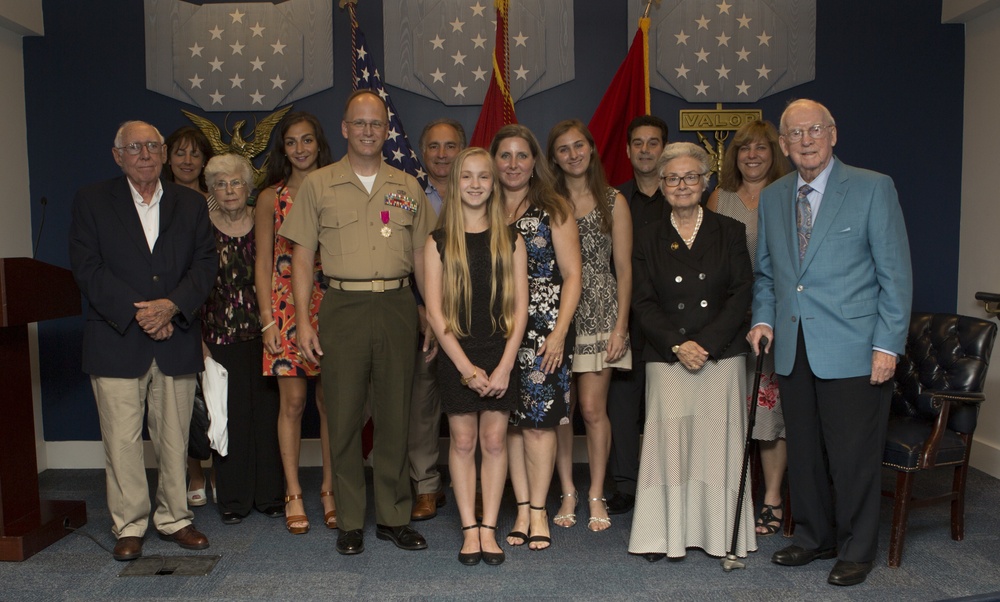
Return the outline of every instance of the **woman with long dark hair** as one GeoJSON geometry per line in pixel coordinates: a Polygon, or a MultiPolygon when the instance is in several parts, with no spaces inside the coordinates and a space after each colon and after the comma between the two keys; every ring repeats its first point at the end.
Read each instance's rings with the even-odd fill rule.
{"type": "MultiPolygon", "coordinates": [[[[609,186],[592,135],[581,121],[573,119],[560,122],[549,133],[547,154],[550,167],[555,175],[556,191],[570,201],[579,230],[582,260],[582,293],[574,321],[576,337],[572,368],[575,380],[576,403],[580,409],[586,429],[590,476],[588,529],[601,532],[611,527],[611,523],[603,490],[611,442],[611,427],[607,411],[608,393],[613,369],[632,369],[628,330],[631,289],[632,226],[628,203],[617,190],[609,186]]],[[[557,468],[562,486],[562,506],[552,522],[563,527],[570,527],[576,524],[575,507],[579,497],[572,479],[573,422],[558,428],[557,468]]]]}
{"type": "Polygon", "coordinates": [[[545,504],[552,476],[557,445],[555,427],[570,420],[570,385],[574,336],[572,324],[581,291],[581,264],[579,234],[569,203],[554,191],[552,178],[537,140],[530,130],[522,125],[513,124],[501,128],[492,141],[490,151],[497,166],[504,195],[506,220],[515,226],[525,241],[528,255],[529,303],[528,327],[518,354],[521,377],[520,399],[511,416],[511,427],[508,432],[508,465],[517,505],[517,517],[507,540],[510,545],[526,545],[533,550],[543,550],[552,545],[545,504]]]}
{"type": "Polygon", "coordinates": [[[257,240],[256,287],[263,328],[263,373],[277,376],[280,395],[280,411],[278,421],[278,436],[286,487],[285,503],[286,527],[291,534],[305,534],[309,529],[298,471],[301,440],[301,423],[306,403],[308,378],[316,378],[315,396],[319,412],[323,468],[323,479],[320,495],[324,511],[324,525],[334,530],[337,526],[327,424],[319,379],[319,366],[308,361],[299,354],[295,336],[295,311],[308,311],[315,327],[324,289],[319,254],[314,263],[314,282],[311,299],[293,300],[291,284],[291,243],[277,233],[292,205],[295,193],[308,174],[332,162],[330,147],[317,117],[305,112],[292,112],[285,115],[276,128],[277,133],[268,156],[265,187],[258,197],[256,219],[257,240]]]}

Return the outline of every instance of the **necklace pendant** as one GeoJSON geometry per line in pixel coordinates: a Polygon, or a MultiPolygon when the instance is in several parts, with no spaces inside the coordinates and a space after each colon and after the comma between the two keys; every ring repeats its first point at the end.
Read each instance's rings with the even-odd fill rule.
{"type": "Polygon", "coordinates": [[[387,225],[386,225],[381,228],[381,233],[383,237],[388,238],[390,237],[392,233],[392,229],[387,225]]]}

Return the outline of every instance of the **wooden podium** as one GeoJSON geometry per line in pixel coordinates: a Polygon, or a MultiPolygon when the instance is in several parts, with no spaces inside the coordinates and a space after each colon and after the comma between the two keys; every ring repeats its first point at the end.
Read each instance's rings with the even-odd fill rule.
{"type": "Polygon", "coordinates": [[[0,395],[0,446],[0,561],[23,561],[69,533],[65,526],[78,527],[86,523],[86,510],[84,501],[41,500],[39,496],[28,331],[29,323],[81,314],[80,294],[70,271],[29,258],[0,258],[0,365],[3,371],[3,383],[0,395]]]}

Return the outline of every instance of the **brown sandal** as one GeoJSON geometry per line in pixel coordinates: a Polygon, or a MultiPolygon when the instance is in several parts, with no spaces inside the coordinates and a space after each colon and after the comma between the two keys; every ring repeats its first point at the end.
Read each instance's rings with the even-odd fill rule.
{"type": "MultiPolygon", "coordinates": [[[[303,514],[289,516],[286,514],[286,528],[290,534],[296,535],[300,534],[304,534],[308,532],[310,528],[307,516],[303,514]],[[293,526],[294,523],[301,523],[306,522],[305,526],[293,526]]],[[[286,512],[288,503],[295,500],[301,500],[303,499],[301,494],[294,494],[290,495],[286,495],[284,499],[286,506],[286,512]]]]}
{"type": "MultiPolygon", "coordinates": [[[[325,512],[324,519],[325,526],[329,529],[338,529],[336,507],[335,509],[327,512],[325,512]]],[[[328,497],[333,498],[334,494],[333,491],[321,491],[321,499],[328,497]]]]}

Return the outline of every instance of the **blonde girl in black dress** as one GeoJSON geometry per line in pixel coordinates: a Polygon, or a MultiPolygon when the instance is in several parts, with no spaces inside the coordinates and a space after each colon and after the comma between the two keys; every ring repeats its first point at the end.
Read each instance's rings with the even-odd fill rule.
{"type": "Polygon", "coordinates": [[[496,540],[496,522],[507,470],[506,434],[510,412],[517,400],[517,355],[527,322],[528,304],[527,255],[522,237],[506,223],[502,194],[493,160],[484,149],[471,148],[461,152],[452,165],[448,190],[438,225],[425,246],[425,299],[428,317],[444,355],[438,361],[437,378],[444,412],[448,415],[450,434],[449,466],[464,539],[458,558],[463,564],[501,564],[505,557],[496,540]],[[484,520],[480,526],[475,519],[476,466],[474,457],[478,441],[482,452],[481,481],[484,520]]]}

